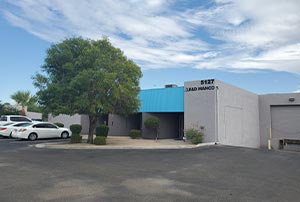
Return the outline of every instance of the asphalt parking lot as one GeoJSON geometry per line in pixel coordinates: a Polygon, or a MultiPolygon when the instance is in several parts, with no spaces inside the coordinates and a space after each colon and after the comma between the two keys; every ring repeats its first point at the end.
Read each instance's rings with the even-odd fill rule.
{"type": "Polygon", "coordinates": [[[300,201],[300,152],[272,151],[220,146],[205,147],[196,149],[160,150],[88,150],[38,149],[31,145],[39,142],[64,141],[59,139],[49,140],[40,140],[36,142],[23,141],[0,138],[0,201],[6,202],[31,201],[82,201],[86,202],[91,201],[164,201],[262,201],[266,202],[270,201],[300,201]]]}

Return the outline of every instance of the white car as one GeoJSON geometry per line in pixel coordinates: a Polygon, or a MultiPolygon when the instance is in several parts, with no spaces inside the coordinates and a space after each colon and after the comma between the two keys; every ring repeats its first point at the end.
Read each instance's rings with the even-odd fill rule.
{"type": "Polygon", "coordinates": [[[0,135],[4,136],[5,137],[11,137],[13,131],[18,129],[20,127],[24,127],[34,124],[31,122],[19,122],[13,123],[15,122],[9,122],[11,123],[7,123],[1,126],[0,127],[0,135]]]}
{"type": "Polygon", "coordinates": [[[22,139],[27,139],[32,141],[37,139],[48,138],[62,138],[64,139],[70,137],[72,133],[71,132],[68,128],[61,128],[51,123],[46,122],[43,122],[39,123],[35,123],[29,126],[19,128],[17,131],[13,131],[12,136],[12,137],[22,139]]]}
{"type": "Polygon", "coordinates": [[[4,116],[0,116],[0,125],[4,125],[4,124],[12,122],[34,122],[31,119],[25,116],[15,115],[2,115],[4,116]]]}

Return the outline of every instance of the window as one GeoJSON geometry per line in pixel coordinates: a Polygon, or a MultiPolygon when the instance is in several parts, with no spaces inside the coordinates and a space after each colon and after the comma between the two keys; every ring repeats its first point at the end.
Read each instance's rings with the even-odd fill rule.
{"type": "Polygon", "coordinates": [[[13,122],[10,122],[3,125],[4,126],[8,126],[13,124],[13,122]]]}
{"type": "Polygon", "coordinates": [[[10,120],[16,122],[31,122],[31,120],[27,119],[29,118],[23,117],[10,117],[10,120]]]}
{"type": "Polygon", "coordinates": [[[42,124],[37,124],[32,127],[34,128],[55,128],[56,130],[57,127],[51,124],[44,123],[42,124]]]}
{"type": "Polygon", "coordinates": [[[7,121],[7,117],[5,116],[1,116],[0,119],[0,121],[7,121]]]}
{"type": "Polygon", "coordinates": [[[25,127],[31,125],[33,123],[20,123],[13,125],[16,127],[22,127],[20,126],[25,127]]]}
{"type": "Polygon", "coordinates": [[[57,127],[51,124],[45,124],[45,128],[57,128],[57,127]]]}
{"type": "Polygon", "coordinates": [[[32,127],[34,128],[45,128],[45,124],[37,124],[32,127]]]}

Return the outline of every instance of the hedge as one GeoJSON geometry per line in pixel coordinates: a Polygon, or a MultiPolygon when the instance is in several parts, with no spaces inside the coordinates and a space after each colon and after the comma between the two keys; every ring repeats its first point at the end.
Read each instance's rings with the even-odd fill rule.
{"type": "Polygon", "coordinates": [[[106,145],[106,137],[104,136],[96,136],[94,140],[94,144],[97,145],[106,145]]]}
{"type": "Polygon", "coordinates": [[[204,134],[202,134],[204,133],[194,128],[189,128],[191,129],[187,129],[185,132],[185,135],[187,139],[188,140],[192,142],[193,144],[197,144],[202,143],[204,134]]]}
{"type": "Polygon", "coordinates": [[[140,138],[141,136],[141,130],[133,129],[130,131],[130,137],[133,139],[140,138]]]}
{"type": "Polygon", "coordinates": [[[70,143],[81,143],[82,141],[82,136],[78,134],[72,134],[70,139],[70,143]]]}
{"type": "Polygon", "coordinates": [[[96,136],[103,136],[107,137],[109,129],[110,128],[106,125],[103,124],[97,127],[96,128],[96,136]]]}
{"type": "Polygon", "coordinates": [[[80,134],[82,129],[82,126],[79,124],[74,124],[70,126],[70,130],[72,131],[72,134],[80,134]]]}

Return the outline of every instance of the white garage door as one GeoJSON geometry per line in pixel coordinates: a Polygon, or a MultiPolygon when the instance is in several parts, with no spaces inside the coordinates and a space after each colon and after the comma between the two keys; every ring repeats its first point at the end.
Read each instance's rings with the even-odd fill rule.
{"type": "Polygon", "coordinates": [[[300,106],[272,106],[271,109],[272,127],[272,131],[273,139],[275,140],[284,139],[282,138],[289,139],[287,138],[294,139],[300,139],[300,106]]]}

